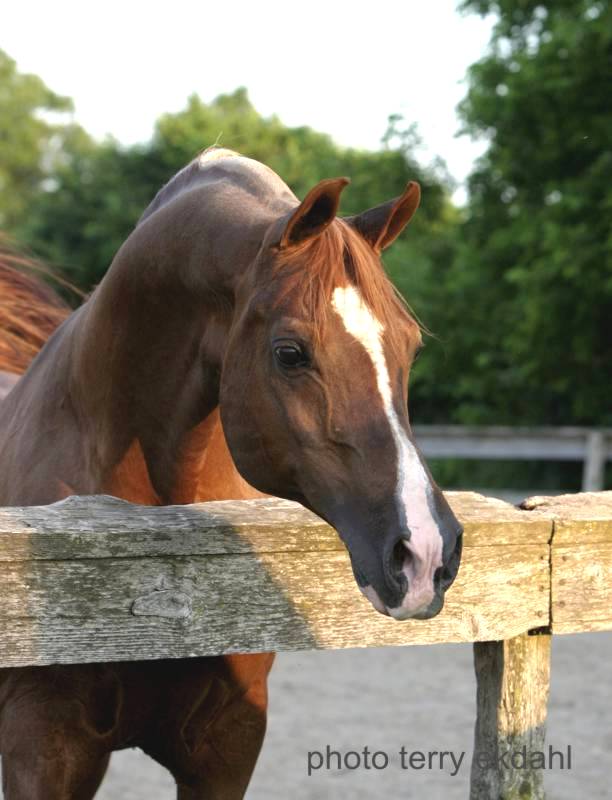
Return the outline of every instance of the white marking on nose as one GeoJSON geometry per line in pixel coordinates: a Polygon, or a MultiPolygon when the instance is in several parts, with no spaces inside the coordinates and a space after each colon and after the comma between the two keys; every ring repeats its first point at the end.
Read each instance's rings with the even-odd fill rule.
{"type": "Polygon", "coordinates": [[[384,327],[367,306],[354,286],[336,287],[332,296],[332,306],[341,318],[347,332],[360,342],[370,357],[375,371],[377,386],[398,454],[397,467],[396,500],[411,534],[409,545],[410,556],[403,569],[409,582],[409,589],[400,609],[388,609],[391,616],[424,610],[434,598],[433,577],[435,570],[442,565],[442,538],[437,524],[430,509],[431,484],[416,450],[400,423],[394,405],[388,370],[382,343],[384,327]]]}

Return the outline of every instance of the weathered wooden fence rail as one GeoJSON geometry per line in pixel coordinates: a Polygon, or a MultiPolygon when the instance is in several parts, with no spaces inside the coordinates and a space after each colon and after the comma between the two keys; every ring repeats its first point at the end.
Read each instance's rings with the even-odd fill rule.
{"type": "Polygon", "coordinates": [[[472,800],[542,796],[541,770],[518,769],[490,756],[527,747],[529,752],[543,749],[551,634],[612,629],[612,492],[526,500],[524,510],[472,493],[448,493],[448,498],[465,527],[463,560],[457,581],[449,592],[443,612],[435,620],[398,622],[377,615],[357,591],[344,547],[330,527],[298,505],[278,500],[219,502],[188,506],[155,508],[135,506],[109,497],[71,498],[48,507],[0,508],[0,666],[143,659],[260,651],[421,644],[437,642],[474,642],[478,690],[478,714],[472,777],[472,800]]]}

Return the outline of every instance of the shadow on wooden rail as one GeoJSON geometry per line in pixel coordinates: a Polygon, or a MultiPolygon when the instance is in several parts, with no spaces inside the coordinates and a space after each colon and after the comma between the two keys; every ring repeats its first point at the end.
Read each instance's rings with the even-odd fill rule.
{"type": "Polygon", "coordinates": [[[475,641],[475,661],[478,684],[478,710],[471,800],[543,798],[542,770],[516,768],[503,759],[478,759],[485,753],[503,754],[525,746],[529,752],[543,750],[549,679],[551,634],[612,629],[612,491],[547,498],[529,498],[520,508],[472,493],[446,494],[465,528],[462,566],[441,614],[433,620],[399,622],[376,614],[356,589],[347,554],[334,531],[319,518],[295,504],[280,500],[227,501],[174,507],[141,507],[103,496],[68,499],[50,506],[0,509],[0,569],[3,591],[0,609],[0,666],[148,659],[231,653],[475,641]]]}

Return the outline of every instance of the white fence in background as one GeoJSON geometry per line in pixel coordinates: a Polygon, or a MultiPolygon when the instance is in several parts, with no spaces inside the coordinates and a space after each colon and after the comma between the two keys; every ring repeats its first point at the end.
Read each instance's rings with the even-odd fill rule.
{"type": "Polygon", "coordinates": [[[477,426],[471,427],[448,425],[414,425],[413,429],[417,441],[426,458],[445,458],[495,460],[534,460],[583,461],[582,491],[599,491],[604,489],[604,477],[606,460],[612,460],[612,429],[594,429],[574,427],[541,427],[477,426]]]}

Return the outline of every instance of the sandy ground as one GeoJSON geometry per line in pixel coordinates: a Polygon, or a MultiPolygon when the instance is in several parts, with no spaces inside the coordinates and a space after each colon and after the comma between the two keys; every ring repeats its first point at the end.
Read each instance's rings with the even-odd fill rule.
{"type": "MultiPolygon", "coordinates": [[[[467,800],[470,757],[475,712],[475,688],[470,645],[440,645],[434,646],[280,654],[271,677],[271,698],[268,736],[247,796],[251,800],[311,800],[323,798],[359,800],[383,798],[442,800],[467,800]],[[327,745],[341,753],[366,747],[389,754],[390,762],[386,769],[321,769],[307,776],[308,751],[323,751],[327,745]],[[457,759],[465,750],[466,754],[456,776],[447,757],[444,770],[401,770],[398,753],[403,744],[407,752],[453,750],[457,759]]],[[[554,638],[553,667],[547,743],[562,751],[572,746],[572,769],[545,773],[548,800],[563,800],[612,798],[612,632],[554,638]]],[[[169,774],[137,750],[116,753],[97,800],[170,800],[176,796],[169,774]]]]}

